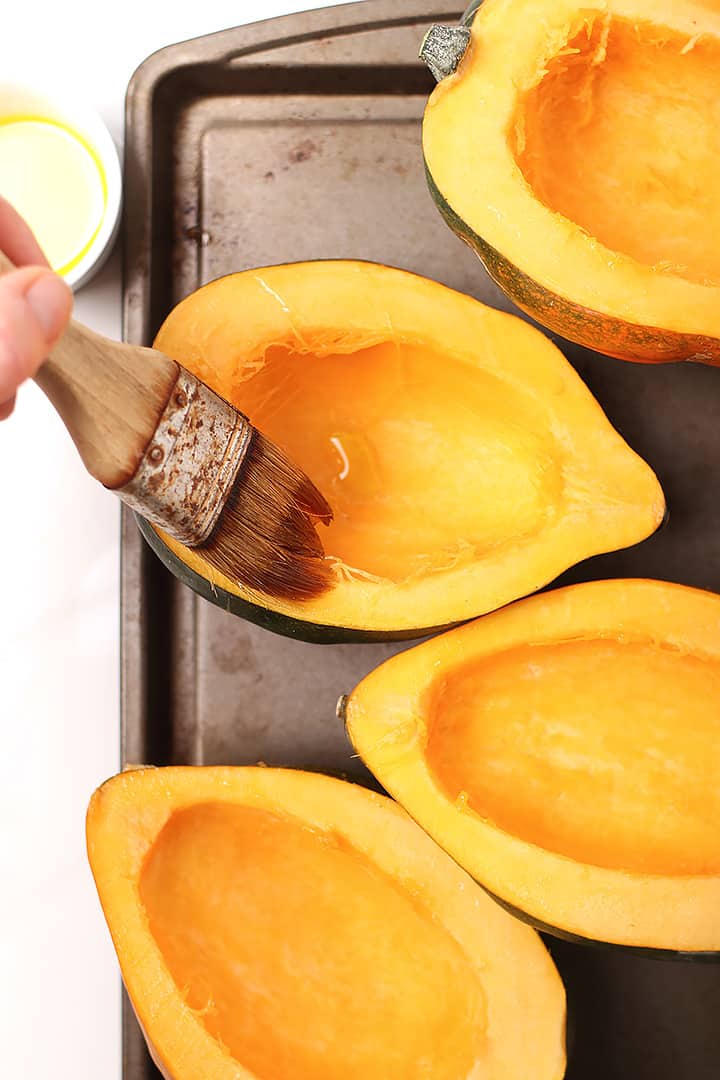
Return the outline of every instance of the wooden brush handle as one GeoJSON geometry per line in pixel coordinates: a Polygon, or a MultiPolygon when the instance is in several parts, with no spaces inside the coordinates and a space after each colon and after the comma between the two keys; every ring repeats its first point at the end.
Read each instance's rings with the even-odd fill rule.
{"type": "Polygon", "coordinates": [[[89,472],[107,487],[114,489],[124,485],[135,473],[140,461],[154,434],[159,420],[179,375],[178,365],[154,350],[115,343],[73,321],[34,378],[62,418],[89,472]]]}
{"type": "MultiPolygon", "coordinates": [[[[108,488],[116,489],[133,477],[177,381],[180,369],[177,364],[155,350],[114,342],[72,321],[34,378],[62,418],[89,472],[108,488]]],[[[14,264],[0,251],[0,274],[15,269],[14,264]]]]}

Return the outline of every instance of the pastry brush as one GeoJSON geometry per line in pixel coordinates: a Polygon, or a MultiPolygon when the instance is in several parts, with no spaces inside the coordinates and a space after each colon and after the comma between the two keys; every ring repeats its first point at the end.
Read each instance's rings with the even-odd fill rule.
{"type": "MultiPolygon", "coordinates": [[[[180,365],[157,350],[114,342],[72,321],[34,378],[63,420],[89,473],[133,509],[186,546],[198,548],[207,562],[225,576],[255,591],[291,600],[308,600],[330,586],[330,572],[314,523],[331,521],[332,510],[310,479],[240,413],[180,365]]],[[[9,259],[0,252],[0,273],[14,268],[9,259]]]]}

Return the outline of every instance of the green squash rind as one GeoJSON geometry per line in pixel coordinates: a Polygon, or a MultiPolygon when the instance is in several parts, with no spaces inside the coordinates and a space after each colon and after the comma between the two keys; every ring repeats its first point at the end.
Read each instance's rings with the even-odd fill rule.
{"type": "Polygon", "coordinates": [[[166,545],[147,520],[135,513],[135,518],[142,536],[165,567],[185,585],[204,598],[218,607],[279,635],[314,644],[338,644],[384,642],[413,640],[448,629],[455,624],[407,629],[398,631],[349,628],[335,626],[298,619],[264,608],[216,586],[190,568],[166,545]]]}
{"type": "Polygon", "coordinates": [[[443,218],[452,230],[474,250],[495,282],[516,305],[543,326],[570,340],[602,354],[624,360],[647,363],[689,361],[720,365],[720,339],[636,324],[595,311],[551,292],[516,266],[468,226],[448,202],[438,187],[426,160],[425,169],[430,193],[443,218]]]}
{"type": "Polygon", "coordinates": [[[471,26],[475,16],[485,0],[472,0],[462,16],[461,21],[462,24],[469,27],[471,26]]]}
{"type": "Polygon", "coordinates": [[[570,943],[598,949],[616,950],[622,953],[648,958],[705,964],[720,963],[720,951],[686,951],[648,946],[631,945],[590,938],[553,926],[532,916],[500,897],[482,884],[482,882],[477,882],[491,898],[497,902],[508,913],[541,933],[570,943]]]}

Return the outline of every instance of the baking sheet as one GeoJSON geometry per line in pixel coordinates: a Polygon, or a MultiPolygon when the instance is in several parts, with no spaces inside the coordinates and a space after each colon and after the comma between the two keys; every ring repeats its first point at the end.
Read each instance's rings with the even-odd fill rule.
{"type": "MultiPolygon", "coordinates": [[[[194,288],[224,273],[259,265],[321,257],[369,258],[423,273],[502,309],[513,310],[473,255],[443,224],[426,191],[420,148],[420,120],[432,78],[415,58],[425,29],[433,22],[454,22],[461,7],[448,1],[368,0],[243,27],[171,47],[147,59],[130,82],[127,108],[124,318],[127,341],[147,344],[171,307],[194,288]]],[[[124,514],[122,547],[122,709],[124,762],[162,764],[268,763],[339,771],[367,781],[335,715],[336,699],[385,658],[407,645],[316,646],[274,636],[202,601],[173,579],[143,544],[131,515],[124,514]]],[[[561,582],[616,576],[657,577],[720,590],[720,401],[716,372],[695,365],[641,366],[603,358],[559,342],[619,430],[656,469],[668,498],[671,520],[655,537],[636,548],[591,560],[565,574],[561,582]]],[[[549,941],[568,989],[574,1041],[567,1080],[716,1080],[720,1073],[720,967],[657,960],[549,941]]],[[[159,1076],[149,1060],[134,1020],[126,1009],[123,1080],[150,1080],[159,1076]]]]}

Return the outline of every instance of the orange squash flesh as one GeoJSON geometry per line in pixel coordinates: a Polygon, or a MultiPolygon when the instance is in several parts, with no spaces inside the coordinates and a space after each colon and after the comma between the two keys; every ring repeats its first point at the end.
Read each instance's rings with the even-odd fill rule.
{"type": "Polygon", "coordinates": [[[720,788],[712,779],[720,774],[720,739],[717,716],[709,706],[720,699],[720,664],[692,654],[665,652],[650,641],[623,642],[601,639],[565,641],[521,646],[466,664],[434,688],[426,753],[434,777],[454,802],[464,792],[471,810],[507,832],[579,862],[642,873],[720,875],[720,788]]]}
{"type": "Polygon", "coordinates": [[[422,141],[431,190],[446,220],[478,253],[493,277],[517,304],[544,325],[581,344],[618,358],[646,362],[688,359],[720,364],[720,259],[714,239],[720,226],[720,199],[714,178],[720,162],[715,116],[720,89],[720,9],[716,3],[689,0],[486,0],[468,16],[472,37],[455,73],[442,80],[428,101],[422,141]]]}
{"type": "Polygon", "coordinates": [[[621,252],[639,262],[699,284],[720,285],[720,252],[715,238],[720,234],[720,189],[711,180],[719,165],[718,148],[712,132],[713,118],[720,95],[720,39],[700,34],[693,38],[672,29],[617,16],[589,21],[548,65],[543,79],[529,91],[517,112],[513,147],[525,178],[546,206],[572,220],[610,249],[621,252]]]}
{"type": "Polygon", "coordinates": [[[377,264],[327,261],[271,267],[239,273],[214,281],[186,298],[170,313],[155,343],[231,401],[305,470],[335,510],[332,524],[319,530],[333,573],[333,588],[303,605],[251,593],[213,570],[196,550],[189,550],[161,533],[162,543],[192,584],[210,583],[206,593],[234,611],[239,601],[260,608],[273,629],[272,613],[292,623],[283,631],[311,637],[326,633],[410,637],[484,613],[538,588],[578,560],[645,539],[663,519],[664,498],[656,478],[610,426],[598,405],[554,345],[526,323],[421,277],[377,264]]]}
{"type": "Polygon", "coordinates": [[[540,1080],[560,1080],[564,1072],[562,986],[537,935],[503,912],[391,801],[343,782],[316,775],[262,768],[174,768],[136,770],[116,777],[97,792],[88,812],[88,848],[97,886],[134,1007],[163,1076],[174,1080],[329,1080],[341,1074],[353,1080],[454,1080],[458,1077],[513,1080],[530,1059],[540,1080]]]}
{"type": "Polygon", "coordinates": [[[400,583],[462,560],[462,543],[479,558],[512,535],[517,544],[539,531],[562,482],[551,447],[544,446],[539,415],[521,393],[510,402],[507,387],[479,367],[466,366],[422,343],[389,342],[359,349],[351,355],[314,355],[276,346],[266,350],[263,367],[232,394],[258,427],[301,462],[333,506],[334,518],[321,537],[332,557],[363,575],[400,583]],[[459,490],[471,495],[462,505],[457,498],[459,490]]]}
{"type": "Polygon", "coordinates": [[[285,1080],[302,1077],[325,1080],[335,1077],[341,1062],[343,1075],[359,1080],[383,1072],[412,1077],[414,1056],[436,1080],[451,1080],[470,1071],[486,1023],[482,988],[455,941],[368,860],[333,836],[322,842],[302,824],[261,809],[205,803],[178,812],[164,828],[149,855],[140,877],[140,896],[148,915],[151,931],[177,986],[186,988],[186,1003],[202,1017],[205,1028],[254,1074],[285,1080]],[[343,950],[328,949],[328,937],[342,936],[343,950]],[[371,967],[366,927],[374,923],[371,967]],[[442,1001],[435,1001],[438,986],[448,987],[442,1001]],[[302,978],[302,1004],[298,1004],[298,978],[302,978]],[[279,1018],[283,1019],[281,1041],[276,1036],[279,1018]],[[383,1031],[383,1046],[378,1046],[377,1031],[383,1031]]]}
{"type": "Polygon", "coordinates": [[[358,752],[382,783],[447,851],[492,893],[536,923],[594,940],[674,951],[720,951],[720,729],[720,597],[672,584],[637,581],[605,581],[583,584],[522,601],[390,660],[362,682],[346,703],[347,729],[358,752]]]}

